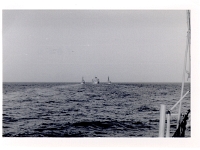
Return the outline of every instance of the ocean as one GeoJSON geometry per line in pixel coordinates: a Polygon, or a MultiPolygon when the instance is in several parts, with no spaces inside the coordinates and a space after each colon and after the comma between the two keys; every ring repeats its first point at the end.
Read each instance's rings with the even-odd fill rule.
{"type": "MultiPolygon", "coordinates": [[[[88,83],[82,85],[79,83],[3,83],[3,137],[158,137],[159,129],[160,105],[165,104],[167,109],[169,109],[180,99],[181,83],[114,83],[110,84],[102,83],[96,85],[88,83]]],[[[186,113],[191,104],[189,93],[184,99],[182,103],[182,112],[186,113]]],[[[172,126],[171,127],[170,136],[172,136],[176,129],[176,117],[172,115],[171,122],[172,126]]],[[[185,137],[191,137],[191,127],[187,127],[185,134],[185,137]]],[[[190,85],[188,82],[185,86],[184,93],[190,89],[190,85]]],[[[172,112],[174,113],[178,113],[178,107],[172,112]]]]}

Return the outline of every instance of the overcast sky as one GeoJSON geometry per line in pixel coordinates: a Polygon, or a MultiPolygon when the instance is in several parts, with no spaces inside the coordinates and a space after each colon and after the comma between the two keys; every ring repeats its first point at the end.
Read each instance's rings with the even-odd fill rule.
{"type": "Polygon", "coordinates": [[[96,75],[104,83],[109,75],[111,82],[181,82],[182,78],[183,62],[186,46],[187,22],[186,11],[182,10],[128,10],[42,10],[3,10],[3,82],[80,82],[83,75],[86,82],[90,82],[96,75]]]}

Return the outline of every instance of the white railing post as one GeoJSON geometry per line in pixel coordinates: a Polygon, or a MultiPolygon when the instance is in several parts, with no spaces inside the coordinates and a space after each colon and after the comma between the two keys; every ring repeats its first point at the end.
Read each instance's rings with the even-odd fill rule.
{"type": "Polygon", "coordinates": [[[166,133],[166,137],[170,137],[170,124],[171,112],[169,111],[167,111],[167,126],[166,133]]]}
{"type": "Polygon", "coordinates": [[[166,110],[166,106],[162,104],[161,103],[160,116],[159,129],[159,137],[164,137],[165,129],[165,122],[166,110]]]}

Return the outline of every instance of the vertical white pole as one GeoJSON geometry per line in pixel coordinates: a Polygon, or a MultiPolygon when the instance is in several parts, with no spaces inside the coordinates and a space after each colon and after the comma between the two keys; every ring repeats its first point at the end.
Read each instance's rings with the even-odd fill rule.
{"type": "Polygon", "coordinates": [[[166,137],[170,137],[170,121],[171,115],[170,111],[167,111],[167,126],[166,133],[166,137]]]}
{"type": "MultiPolygon", "coordinates": [[[[185,54],[184,65],[183,69],[182,84],[181,93],[181,97],[182,99],[184,88],[185,79],[186,67],[187,57],[187,53],[190,48],[190,11],[188,11],[188,17],[189,25],[187,35],[187,42],[185,54]]],[[[181,112],[182,102],[181,100],[179,107],[178,115],[177,122],[177,128],[178,128],[180,120],[181,112]]]]}
{"type": "Polygon", "coordinates": [[[159,137],[164,137],[165,127],[165,122],[166,110],[166,106],[162,104],[161,103],[160,116],[159,129],[159,137]]]}
{"type": "Polygon", "coordinates": [[[191,80],[191,49],[190,51],[191,47],[190,49],[191,43],[191,33],[190,20],[190,11],[188,11],[189,21],[188,21],[189,23],[188,27],[189,25],[189,33],[190,31],[189,36],[188,43],[189,47],[188,45],[189,57],[189,76],[191,80]]]}
{"type": "MultiPolygon", "coordinates": [[[[182,83],[181,90],[181,94],[180,98],[184,97],[183,96],[184,87],[185,79],[185,75],[186,71],[185,73],[186,66],[187,54],[188,50],[186,48],[185,54],[184,65],[183,70],[182,83]]],[[[178,128],[180,120],[181,111],[182,105],[182,101],[180,101],[178,114],[177,123],[177,128],[178,128]]]]}

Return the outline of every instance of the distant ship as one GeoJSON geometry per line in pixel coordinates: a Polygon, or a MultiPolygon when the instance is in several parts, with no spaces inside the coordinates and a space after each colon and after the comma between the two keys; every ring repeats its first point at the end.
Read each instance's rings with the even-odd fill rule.
{"type": "Polygon", "coordinates": [[[81,84],[85,84],[85,82],[82,76],[82,80],[81,84]]]}
{"type": "Polygon", "coordinates": [[[100,83],[98,78],[96,76],[93,80],[92,78],[92,83],[95,84],[99,84],[100,83]]]}
{"type": "Polygon", "coordinates": [[[111,81],[109,79],[109,75],[108,77],[108,84],[111,84],[111,81]]]}

